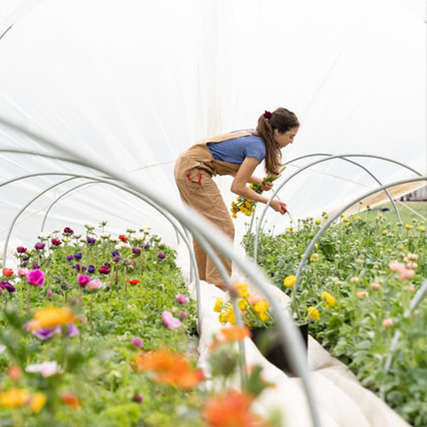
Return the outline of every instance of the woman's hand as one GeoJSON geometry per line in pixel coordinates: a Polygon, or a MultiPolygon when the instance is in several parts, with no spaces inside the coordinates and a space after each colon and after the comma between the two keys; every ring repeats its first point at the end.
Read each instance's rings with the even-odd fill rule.
{"type": "Polygon", "coordinates": [[[276,199],[275,199],[271,201],[270,206],[273,209],[277,212],[281,213],[282,215],[286,213],[287,211],[287,207],[286,203],[283,202],[276,199]]]}
{"type": "Polygon", "coordinates": [[[264,191],[269,191],[273,187],[273,183],[272,182],[268,182],[264,184],[264,183],[261,182],[260,184],[260,188],[264,191]]]}

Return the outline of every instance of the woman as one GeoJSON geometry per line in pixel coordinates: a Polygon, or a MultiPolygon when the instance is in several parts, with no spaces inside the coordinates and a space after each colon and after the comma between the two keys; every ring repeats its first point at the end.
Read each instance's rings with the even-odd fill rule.
{"type": "MultiPolygon", "coordinates": [[[[268,199],[250,189],[246,183],[259,183],[264,191],[272,189],[272,183],[262,184],[263,179],[252,175],[255,169],[261,161],[265,160],[265,170],[267,174],[278,175],[281,161],[281,149],[292,143],[299,129],[299,123],[295,114],[284,108],[279,108],[272,112],[267,111],[259,117],[256,131],[249,130],[232,132],[206,139],[194,145],[180,155],[176,163],[174,172],[181,199],[211,221],[234,241],[234,227],[230,214],[212,177],[216,175],[230,175],[234,177],[231,187],[232,192],[244,198],[267,204],[268,199]]],[[[200,279],[224,289],[223,280],[212,262],[197,242],[194,239],[193,243],[200,279]]],[[[281,214],[286,213],[286,204],[275,199],[271,201],[270,207],[281,214]]],[[[231,275],[231,261],[219,255],[229,275],[231,275]]]]}

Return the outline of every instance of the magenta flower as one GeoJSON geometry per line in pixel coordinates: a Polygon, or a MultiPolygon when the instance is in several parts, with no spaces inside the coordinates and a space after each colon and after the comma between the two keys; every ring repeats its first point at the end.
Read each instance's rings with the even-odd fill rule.
{"type": "Polygon", "coordinates": [[[77,274],[78,284],[79,282],[80,287],[86,287],[89,283],[91,279],[90,276],[87,275],[77,274]]]}
{"type": "Polygon", "coordinates": [[[160,259],[164,259],[166,256],[164,253],[160,252],[157,254],[157,257],[160,259]]]}
{"type": "Polygon", "coordinates": [[[48,289],[46,295],[47,298],[51,298],[53,295],[53,291],[50,289],[48,289]]]}
{"type": "Polygon", "coordinates": [[[36,270],[32,270],[27,273],[27,280],[30,285],[37,286],[43,286],[44,284],[45,278],[45,274],[42,270],[38,269],[34,269],[36,270]]]}
{"type": "Polygon", "coordinates": [[[51,241],[52,245],[56,246],[60,246],[62,243],[62,241],[58,239],[54,238],[52,238],[51,241]]]}
{"type": "Polygon", "coordinates": [[[37,242],[34,246],[35,249],[37,250],[41,250],[45,248],[45,243],[41,242],[37,242]]]}
{"type": "Polygon", "coordinates": [[[143,345],[143,340],[140,338],[136,337],[132,337],[131,340],[131,344],[139,348],[141,348],[143,345]]]}
{"type": "Polygon", "coordinates": [[[63,231],[64,234],[67,235],[71,235],[75,232],[69,227],[65,227],[63,231]]]}
{"type": "Polygon", "coordinates": [[[32,331],[33,336],[34,335],[41,340],[45,341],[50,339],[55,335],[61,332],[61,328],[60,327],[57,327],[53,328],[40,328],[32,331]]]}
{"type": "Polygon", "coordinates": [[[28,249],[22,246],[18,246],[20,247],[17,247],[16,251],[21,254],[26,252],[27,250],[28,249]]]}
{"type": "Polygon", "coordinates": [[[176,301],[180,304],[185,304],[189,302],[189,300],[187,296],[180,294],[176,296],[176,301]]]}
{"type": "Polygon", "coordinates": [[[177,328],[181,326],[181,321],[173,316],[169,311],[165,311],[163,312],[162,313],[162,319],[163,323],[167,328],[172,330],[177,328]]]}

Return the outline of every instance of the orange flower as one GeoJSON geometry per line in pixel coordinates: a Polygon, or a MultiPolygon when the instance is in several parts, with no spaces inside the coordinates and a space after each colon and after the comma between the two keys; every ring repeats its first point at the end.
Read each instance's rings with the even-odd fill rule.
{"type": "Polygon", "coordinates": [[[203,416],[208,426],[217,427],[259,427],[266,425],[260,417],[250,412],[250,408],[254,399],[254,397],[245,392],[238,392],[230,389],[225,396],[213,396],[208,398],[203,408],[203,416]]]}
{"type": "Polygon", "coordinates": [[[130,279],[126,280],[126,282],[132,285],[135,285],[140,283],[140,280],[138,279],[130,279]]]}
{"type": "Polygon", "coordinates": [[[237,325],[232,326],[227,328],[223,328],[220,330],[222,338],[216,340],[212,342],[209,348],[212,352],[218,345],[220,345],[224,343],[238,341],[242,340],[246,337],[250,337],[251,334],[248,328],[237,325]]]}
{"type": "Polygon", "coordinates": [[[7,277],[9,277],[13,275],[14,273],[12,269],[8,268],[3,268],[2,270],[2,274],[7,277]]]}
{"type": "Polygon", "coordinates": [[[69,323],[73,323],[77,320],[69,307],[58,308],[53,306],[36,310],[34,316],[33,320],[30,321],[28,326],[30,330],[35,330],[41,328],[53,328],[59,326],[67,325],[69,323]]]}
{"type": "Polygon", "coordinates": [[[60,398],[62,402],[70,406],[75,409],[81,407],[81,403],[80,401],[74,394],[70,393],[63,393],[60,398]]]}
{"type": "Polygon", "coordinates": [[[154,376],[154,380],[160,383],[172,385],[180,387],[184,389],[189,389],[197,385],[204,380],[204,375],[202,369],[194,369],[186,358],[179,354],[175,354],[167,349],[160,349],[155,351],[143,353],[135,358],[133,366],[135,371],[152,372],[154,376]]]}

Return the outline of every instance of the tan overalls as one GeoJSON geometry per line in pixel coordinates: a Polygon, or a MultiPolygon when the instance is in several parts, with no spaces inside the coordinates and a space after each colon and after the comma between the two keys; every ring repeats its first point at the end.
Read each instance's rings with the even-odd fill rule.
{"type": "MultiPolygon", "coordinates": [[[[221,230],[234,241],[234,226],[229,211],[224,202],[219,190],[212,177],[216,175],[234,175],[241,165],[215,160],[206,144],[221,142],[230,139],[250,135],[251,131],[239,131],[224,134],[203,140],[191,147],[179,156],[174,169],[175,180],[179,190],[181,198],[184,202],[194,208],[221,230]]],[[[223,280],[211,260],[197,242],[193,239],[194,250],[200,278],[223,289],[223,280]]],[[[229,260],[218,254],[230,277],[231,276],[232,266],[229,260]]]]}

